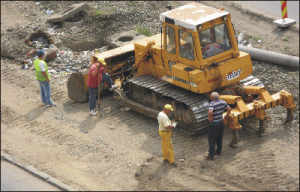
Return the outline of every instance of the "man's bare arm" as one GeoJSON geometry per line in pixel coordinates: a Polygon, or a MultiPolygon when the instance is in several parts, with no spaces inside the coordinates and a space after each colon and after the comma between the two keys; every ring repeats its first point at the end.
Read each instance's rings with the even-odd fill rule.
{"type": "Polygon", "coordinates": [[[227,112],[226,117],[228,117],[231,113],[231,108],[230,105],[227,109],[227,112]]]}
{"type": "Polygon", "coordinates": [[[211,121],[213,121],[213,116],[212,118],[213,112],[213,110],[209,110],[208,113],[208,117],[209,121],[213,122],[211,121]]]}
{"type": "Polygon", "coordinates": [[[51,81],[49,80],[47,75],[45,71],[42,71],[43,76],[45,77],[48,83],[51,81]]]}

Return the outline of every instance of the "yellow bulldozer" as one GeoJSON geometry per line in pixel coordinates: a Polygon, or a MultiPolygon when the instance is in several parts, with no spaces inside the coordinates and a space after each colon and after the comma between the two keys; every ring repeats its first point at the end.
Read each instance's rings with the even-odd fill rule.
{"type": "MultiPolygon", "coordinates": [[[[196,133],[207,130],[209,124],[208,117],[208,109],[211,92],[216,91],[220,94],[220,98],[228,103],[233,108],[230,116],[224,119],[225,124],[233,131],[232,145],[237,143],[237,131],[242,128],[238,121],[253,115],[260,120],[258,134],[264,132],[263,122],[267,119],[266,110],[277,105],[281,105],[287,108],[287,122],[293,121],[293,109],[296,107],[292,97],[288,92],[284,91],[271,95],[261,81],[252,75],[252,62],[249,54],[238,50],[230,14],[222,9],[217,9],[194,2],[165,12],[159,16],[162,23],[162,33],[142,39],[130,44],[100,53],[95,53],[91,60],[91,65],[99,58],[105,59],[107,66],[107,71],[118,86],[113,93],[115,101],[122,105],[149,116],[155,118],[167,103],[171,104],[174,109],[172,118],[176,120],[179,126],[190,130],[196,133]]],[[[68,80],[68,90],[69,96],[73,101],[83,102],[88,101],[87,72],[73,73],[68,80]]],[[[108,85],[101,83],[101,94],[107,91],[108,85]]]]}

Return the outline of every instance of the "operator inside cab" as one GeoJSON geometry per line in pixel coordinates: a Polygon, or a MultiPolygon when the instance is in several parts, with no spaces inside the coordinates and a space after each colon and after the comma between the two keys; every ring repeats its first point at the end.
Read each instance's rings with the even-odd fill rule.
{"type": "Polygon", "coordinates": [[[200,31],[199,34],[203,58],[204,59],[214,56],[231,49],[231,46],[230,41],[228,35],[227,29],[225,24],[219,24],[219,25],[200,31]]]}

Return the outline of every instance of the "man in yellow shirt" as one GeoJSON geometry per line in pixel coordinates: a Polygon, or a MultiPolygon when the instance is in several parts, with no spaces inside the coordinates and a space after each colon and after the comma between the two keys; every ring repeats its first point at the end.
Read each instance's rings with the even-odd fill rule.
{"type": "Polygon", "coordinates": [[[172,124],[168,116],[168,114],[172,112],[173,110],[172,106],[170,104],[166,104],[164,107],[164,108],[158,115],[157,120],[158,118],[159,129],[159,133],[161,137],[162,151],[164,161],[168,161],[170,163],[175,165],[174,155],[172,142],[171,137],[171,129],[176,127],[177,123],[176,122],[172,124]]]}

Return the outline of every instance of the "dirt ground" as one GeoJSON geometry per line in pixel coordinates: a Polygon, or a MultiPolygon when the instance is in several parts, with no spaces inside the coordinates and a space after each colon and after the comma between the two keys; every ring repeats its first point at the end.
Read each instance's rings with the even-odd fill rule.
{"type": "MultiPolygon", "coordinates": [[[[88,115],[88,103],[77,103],[70,100],[68,96],[66,83],[60,84],[65,77],[51,78],[51,85],[52,99],[57,103],[57,107],[48,108],[41,105],[39,88],[34,76],[34,71],[22,70],[20,66],[10,60],[1,58],[1,151],[10,154],[20,160],[25,164],[30,165],[79,190],[101,191],[140,190],[216,191],[220,190],[233,191],[259,191],[263,190],[286,191],[299,191],[299,110],[298,106],[295,120],[288,124],[283,124],[286,111],[282,106],[267,111],[271,118],[268,122],[266,134],[261,138],[256,135],[258,120],[253,118],[241,122],[243,127],[239,134],[239,144],[237,148],[231,148],[227,145],[231,142],[231,130],[225,127],[222,156],[216,157],[214,161],[206,161],[203,156],[208,150],[207,132],[193,137],[189,136],[179,130],[174,130],[172,136],[175,156],[178,166],[174,167],[163,162],[157,120],[149,118],[132,111],[121,108],[114,102],[112,94],[101,97],[102,106],[107,114],[103,117],[88,115]]],[[[267,50],[276,51],[299,56],[299,31],[293,28],[283,31],[278,31],[267,19],[253,14],[252,19],[247,20],[250,14],[229,3],[222,2],[216,6],[223,7],[230,12],[237,31],[242,30],[254,37],[260,37],[262,41],[261,47],[265,46],[267,50]],[[296,43],[290,43],[279,39],[287,36],[296,43]],[[291,46],[290,50],[285,50],[284,46],[291,46]]],[[[17,14],[17,7],[11,7],[7,6],[1,6],[1,31],[27,21],[22,16],[17,14]]],[[[216,2],[204,2],[208,5],[216,5],[216,2]]],[[[29,1],[28,6],[33,2],[29,1]]]]}

